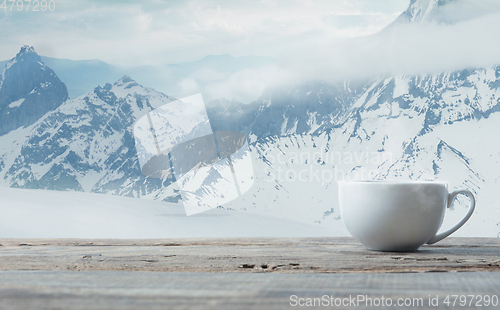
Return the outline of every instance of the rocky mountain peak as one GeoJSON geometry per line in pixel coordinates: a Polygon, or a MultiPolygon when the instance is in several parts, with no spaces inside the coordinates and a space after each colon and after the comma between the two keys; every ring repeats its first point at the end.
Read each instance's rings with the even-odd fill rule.
{"type": "Polygon", "coordinates": [[[21,47],[20,51],[16,56],[16,58],[28,54],[36,54],[38,56],[35,51],[34,47],[27,45],[23,45],[25,46],[21,47]]]}
{"type": "Polygon", "coordinates": [[[139,84],[129,76],[128,75],[124,75],[124,76],[114,83],[114,86],[121,87],[130,88],[134,86],[139,86],[139,84]]]}
{"type": "Polygon", "coordinates": [[[16,56],[7,62],[1,76],[0,89],[0,136],[22,126],[26,127],[32,124],[46,113],[53,110],[62,104],[68,97],[68,93],[65,85],[57,76],[53,70],[48,67],[42,62],[40,57],[35,51],[33,47],[24,45],[16,56]]]}
{"type": "MultiPolygon", "coordinates": [[[[0,79],[3,83],[5,76],[6,71],[10,69],[11,67],[17,63],[21,63],[28,62],[28,66],[31,63],[38,63],[44,66],[45,66],[41,61],[41,57],[36,53],[33,47],[26,45],[24,45],[16,55],[16,56],[7,62],[0,79]]],[[[1,81],[0,83],[0,88],[1,86],[1,81]]]]}
{"type": "Polygon", "coordinates": [[[394,24],[409,23],[418,23],[432,20],[437,15],[437,11],[443,6],[448,3],[455,0],[411,0],[411,1],[407,9],[395,20],[394,24]]]}

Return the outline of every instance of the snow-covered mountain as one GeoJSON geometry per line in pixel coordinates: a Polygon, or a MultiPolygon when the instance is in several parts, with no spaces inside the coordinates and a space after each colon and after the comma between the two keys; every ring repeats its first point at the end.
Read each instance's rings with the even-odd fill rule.
{"type": "Polygon", "coordinates": [[[6,186],[40,189],[67,190],[107,193],[136,197],[154,193],[162,190],[172,181],[147,178],[141,173],[136,152],[133,128],[135,122],[148,111],[172,101],[170,97],[139,85],[127,75],[115,83],[96,88],[87,94],[66,102],[30,126],[12,131],[11,133],[0,137],[0,159],[1,167],[0,178],[6,186]]]}
{"type": "MultiPolygon", "coordinates": [[[[486,69],[465,70],[446,74],[411,76],[394,76],[374,81],[358,98],[345,115],[345,121],[335,128],[310,134],[299,134],[261,138],[251,145],[251,149],[255,156],[255,185],[243,199],[229,204],[229,208],[283,216],[319,224],[334,230],[339,234],[346,233],[341,221],[336,196],[336,181],[344,179],[358,180],[363,179],[443,180],[449,182],[451,189],[468,188],[477,195],[478,206],[475,216],[457,235],[494,236],[500,235],[500,208],[495,203],[495,193],[500,181],[500,174],[497,168],[500,157],[500,146],[496,140],[499,135],[500,107],[500,66],[486,69]]],[[[457,222],[466,209],[467,200],[463,198],[448,216],[448,224],[457,222]]]]}
{"type": "Polygon", "coordinates": [[[0,135],[3,135],[13,130],[23,126],[28,126],[35,122],[48,112],[56,108],[68,98],[68,95],[66,87],[52,70],[43,63],[32,47],[28,46],[23,46],[20,51],[14,58],[7,62],[0,76],[0,135]]]}
{"type": "MultiPolygon", "coordinates": [[[[337,179],[362,179],[443,180],[449,182],[451,189],[468,187],[477,197],[477,207],[472,219],[454,236],[500,236],[500,208],[494,200],[500,180],[500,145],[497,140],[500,133],[500,65],[488,68],[470,68],[454,72],[411,76],[388,76],[365,81],[330,84],[319,81],[310,81],[266,90],[258,100],[248,105],[222,99],[210,102],[206,107],[212,130],[240,131],[248,135],[253,159],[255,182],[249,192],[222,207],[277,216],[325,227],[340,235],[347,235],[337,204],[337,179]]],[[[149,179],[141,174],[136,153],[132,129],[135,122],[148,111],[171,101],[170,97],[139,85],[129,77],[124,77],[117,82],[100,87],[76,99],[67,101],[32,124],[22,126],[0,137],[0,178],[5,186],[97,192],[174,201],[178,198],[172,180],[149,179]]],[[[413,0],[399,21],[416,23],[434,18],[436,10],[448,3],[440,0],[413,0]]],[[[465,213],[467,201],[463,196],[447,215],[444,226],[452,226],[465,213]]]]}
{"type": "Polygon", "coordinates": [[[295,134],[312,134],[317,135],[334,127],[341,124],[347,112],[351,106],[367,86],[365,81],[351,82],[347,81],[335,84],[331,84],[320,81],[310,81],[302,83],[282,85],[268,89],[255,101],[249,104],[242,104],[235,101],[221,100],[215,100],[208,103],[207,110],[213,127],[217,130],[230,130],[239,131],[249,135],[252,142],[268,137],[279,136],[285,136],[295,134]]]}
{"type": "MultiPolygon", "coordinates": [[[[358,180],[394,179],[409,180],[443,180],[449,182],[450,189],[469,188],[477,197],[478,206],[472,220],[454,236],[500,236],[500,208],[495,202],[495,193],[500,181],[500,170],[496,169],[500,160],[500,146],[496,140],[499,135],[500,107],[500,65],[488,68],[470,68],[454,72],[426,75],[381,77],[355,88],[347,87],[334,98],[346,98],[346,100],[335,100],[337,108],[329,106],[320,123],[311,119],[322,100],[313,95],[315,102],[309,102],[302,97],[294,102],[292,97],[285,98],[278,111],[269,109],[250,126],[251,148],[254,155],[255,185],[246,196],[224,207],[282,216],[322,225],[343,236],[348,234],[341,221],[337,200],[337,180],[345,179],[358,180]],[[316,127],[296,126],[301,123],[316,124],[316,127]],[[298,118],[289,120],[295,112],[298,118]]],[[[397,22],[414,23],[435,20],[448,1],[413,0],[397,22]]],[[[456,224],[466,212],[467,198],[461,197],[446,218],[444,227],[456,224]]],[[[315,94],[315,88],[310,86],[300,91],[300,87],[294,86],[291,93],[315,94]]]]}
{"type": "Polygon", "coordinates": [[[334,84],[330,84],[318,81],[313,81],[272,89],[264,92],[257,102],[258,105],[255,120],[251,125],[250,133],[260,138],[278,135],[283,136],[293,134],[316,134],[333,126],[339,123],[352,104],[364,87],[363,83],[355,83],[345,82],[334,84]]]}
{"type": "Polygon", "coordinates": [[[486,9],[488,5],[487,3],[461,0],[411,0],[407,9],[389,26],[383,30],[383,31],[406,24],[430,23],[453,24],[467,21],[491,12],[486,9]]]}
{"type": "Polygon", "coordinates": [[[424,21],[428,21],[436,16],[436,12],[438,7],[443,5],[450,0],[411,0],[409,6],[394,22],[394,24],[407,23],[416,23],[424,21]]]}

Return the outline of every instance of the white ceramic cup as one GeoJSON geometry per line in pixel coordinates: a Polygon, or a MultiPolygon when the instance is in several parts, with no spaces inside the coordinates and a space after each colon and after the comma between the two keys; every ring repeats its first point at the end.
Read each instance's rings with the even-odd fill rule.
{"type": "Polygon", "coordinates": [[[343,221],[349,232],[369,250],[390,251],[414,251],[424,244],[432,244],[445,238],[461,227],[471,216],[475,208],[475,198],[469,190],[459,190],[449,193],[447,184],[439,182],[426,182],[410,181],[406,182],[376,181],[344,182],[340,181],[338,186],[340,210],[343,221]],[[458,224],[443,233],[437,234],[442,223],[446,209],[451,206],[455,198],[458,194],[466,194],[470,199],[470,206],[467,214],[458,224]]]}

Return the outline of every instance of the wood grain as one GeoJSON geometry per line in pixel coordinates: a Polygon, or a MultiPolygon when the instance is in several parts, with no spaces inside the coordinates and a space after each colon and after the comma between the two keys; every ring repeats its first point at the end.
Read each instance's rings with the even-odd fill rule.
{"type": "Polygon", "coordinates": [[[427,272],[487,271],[500,271],[500,238],[448,238],[436,244],[422,247],[419,251],[407,253],[369,251],[351,238],[238,238],[212,239],[110,240],[30,240],[0,239],[0,270],[71,270],[80,271],[99,270],[197,272],[226,272],[297,273],[362,273],[427,272]]]}
{"type": "MultiPolygon", "coordinates": [[[[292,295],[305,301],[320,300],[325,297],[340,300],[353,298],[390,299],[394,304],[390,307],[374,307],[382,309],[450,309],[472,309],[476,306],[448,306],[445,302],[450,295],[477,296],[500,296],[500,239],[479,238],[450,238],[412,253],[369,252],[351,238],[230,238],[224,239],[105,240],[48,240],[0,239],[0,309],[232,309],[294,309],[292,295]],[[423,303],[410,306],[396,306],[399,300],[423,303]],[[430,307],[431,300],[437,304],[430,307]]],[[[347,308],[366,309],[375,308],[361,302],[347,308]]],[[[484,306],[480,309],[498,309],[500,306],[484,306]]],[[[325,308],[345,308],[329,306],[325,308]]]]}

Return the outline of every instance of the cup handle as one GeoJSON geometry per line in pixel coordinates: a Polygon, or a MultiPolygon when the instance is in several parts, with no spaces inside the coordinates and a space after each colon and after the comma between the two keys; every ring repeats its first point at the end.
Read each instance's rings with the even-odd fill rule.
{"type": "Polygon", "coordinates": [[[476,203],[474,195],[468,190],[458,190],[449,194],[448,199],[448,203],[447,208],[450,208],[453,202],[457,195],[462,194],[466,194],[469,198],[471,203],[468,212],[464,218],[456,225],[448,230],[435,236],[428,241],[427,240],[427,244],[433,244],[447,237],[453,233],[466,223],[469,219],[473,213],[475,208],[475,203],[476,203]]]}

